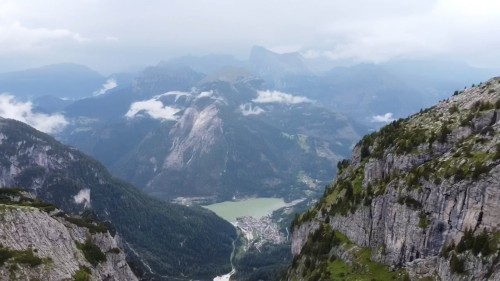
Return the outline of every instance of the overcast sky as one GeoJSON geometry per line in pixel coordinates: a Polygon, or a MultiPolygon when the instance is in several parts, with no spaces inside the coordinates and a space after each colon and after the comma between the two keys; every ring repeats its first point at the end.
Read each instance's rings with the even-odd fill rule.
{"type": "Polygon", "coordinates": [[[296,0],[142,0],[0,0],[0,72],[60,62],[73,62],[85,64],[105,74],[151,64],[177,56],[190,54],[199,55],[214,53],[225,53],[234,55],[239,58],[247,58],[252,45],[260,45],[278,52],[300,51],[307,57],[322,57],[326,59],[348,59],[365,62],[379,62],[394,58],[442,58],[467,62],[472,65],[498,68],[500,64],[500,0],[343,0],[300,1],[296,0]]]}

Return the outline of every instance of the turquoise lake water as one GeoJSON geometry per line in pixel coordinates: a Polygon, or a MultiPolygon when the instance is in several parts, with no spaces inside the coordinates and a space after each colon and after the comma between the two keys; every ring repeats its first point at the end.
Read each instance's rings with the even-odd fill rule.
{"type": "Polygon", "coordinates": [[[230,222],[236,222],[236,217],[249,216],[259,218],[270,214],[274,211],[287,205],[283,199],[277,198],[253,198],[237,201],[227,201],[210,205],[202,206],[206,208],[213,211],[219,216],[230,222]]]}

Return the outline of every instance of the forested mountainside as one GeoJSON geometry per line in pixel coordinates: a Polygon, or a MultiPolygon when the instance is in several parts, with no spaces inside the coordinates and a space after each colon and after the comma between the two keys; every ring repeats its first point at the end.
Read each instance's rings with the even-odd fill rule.
{"type": "Polygon", "coordinates": [[[292,251],[294,255],[293,263],[288,272],[286,280],[388,280],[392,279],[415,280],[500,280],[500,124],[498,116],[500,112],[500,78],[495,78],[477,86],[456,93],[451,97],[406,119],[395,121],[376,132],[366,136],[355,146],[351,160],[339,162],[339,172],[335,181],[325,189],[324,195],[312,209],[296,217],[293,224],[292,251]]]}
{"type": "Polygon", "coordinates": [[[2,188],[0,192],[0,280],[76,280],[80,281],[101,280],[113,280],[117,281],[128,280],[138,280],[127,263],[119,235],[110,228],[87,217],[74,217],[66,214],[52,205],[32,197],[29,193],[16,189],[10,189],[2,188]]]}
{"type": "Polygon", "coordinates": [[[233,226],[202,207],[190,208],[156,200],[146,195],[127,183],[114,179],[102,165],[75,149],[62,145],[49,136],[33,129],[25,124],[17,121],[1,118],[0,126],[0,187],[22,187],[36,196],[59,207],[68,213],[79,213],[90,208],[100,221],[110,221],[124,239],[127,252],[139,262],[145,264],[145,273],[157,276],[171,276],[188,279],[206,279],[231,270],[229,258],[232,248],[232,242],[236,235],[233,226]]]}

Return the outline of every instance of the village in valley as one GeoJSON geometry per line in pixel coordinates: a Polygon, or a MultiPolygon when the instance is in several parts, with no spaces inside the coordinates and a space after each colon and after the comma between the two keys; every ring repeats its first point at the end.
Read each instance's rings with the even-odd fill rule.
{"type": "Polygon", "coordinates": [[[233,224],[243,232],[245,237],[248,242],[247,249],[253,246],[258,249],[266,243],[275,244],[281,244],[285,242],[287,238],[280,232],[277,224],[273,222],[270,216],[266,216],[258,218],[247,216],[237,218],[237,222],[233,224]]]}

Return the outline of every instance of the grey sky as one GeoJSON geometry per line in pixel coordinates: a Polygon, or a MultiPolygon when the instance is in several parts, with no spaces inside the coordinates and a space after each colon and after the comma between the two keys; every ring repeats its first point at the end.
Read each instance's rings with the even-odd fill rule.
{"type": "Polygon", "coordinates": [[[104,73],[129,69],[135,66],[154,64],[159,61],[186,54],[199,55],[214,53],[228,53],[244,59],[253,45],[261,45],[278,52],[299,51],[310,57],[323,57],[327,59],[352,59],[357,61],[378,62],[393,58],[422,58],[437,57],[463,61],[476,66],[499,67],[500,61],[500,0],[420,0],[416,1],[386,0],[320,0],[316,1],[282,0],[172,0],[168,1],[156,0],[133,1],[129,0],[0,0],[0,72],[58,62],[73,62],[82,63],[104,73]]]}

